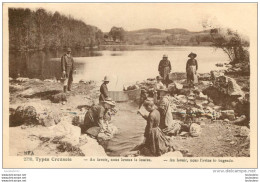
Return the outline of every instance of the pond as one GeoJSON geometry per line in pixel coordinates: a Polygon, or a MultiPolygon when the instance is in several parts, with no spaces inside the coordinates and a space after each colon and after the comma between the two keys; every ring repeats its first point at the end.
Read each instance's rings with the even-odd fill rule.
{"type": "MultiPolygon", "coordinates": [[[[188,58],[187,56],[190,52],[194,52],[198,55],[197,58],[199,67],[197,72],[202,73],[208,72],[211,70],[223,69],[224,68],[214,66],[217,63],[221,63],[228,62],[228,57],[222,50],[209,47],[153,47],[150,49],[128,50],[107,50],[95,51],[83,50],[79,51],[73,50],[72,54],[74,58],[77,71],[76,75],[74,75],[74,82],[77,82],[82,79],[87,80],[101,81],[105,75],[109,76],[111,80],[109,87],[110,90],[122,90],[124,84],[130,83],[134,83],[137,81],[141,81],[148,78],[155,77],[158,75],[158,66],[159,62],[162,58],[163,54],[167,54],[168,58],[171,62],[173,72],[185,72],[186,62],[188,58]]],[[[10,77],[15,77],[19,76],[32,78],[47,79],[52,79],[54,78],[59,79],[61,76],[61,70],[60,57],[65,53],[60,51],[46,52],[41,51],[39,52],[29,52],[25,53],[17,52],[10,52],[9,57],[9,73],[10,77]]]]}

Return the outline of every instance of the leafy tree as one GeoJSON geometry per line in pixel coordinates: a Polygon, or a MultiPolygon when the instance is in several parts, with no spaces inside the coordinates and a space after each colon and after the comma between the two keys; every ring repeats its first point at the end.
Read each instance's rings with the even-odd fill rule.
{"type": "Polygon", "coordinates": [[[112,27],[109,33],[109,36],[111,36],[115,42],[117,40],[124,41],[125,34],[125,30],[121,27],[112,27]]]}
{"type": "Polygon", "coordinates": [[[90,46],[99,45],[103,40],[103,32],[96,27],[85,24],[83,21],[77,20],[70,16],[66,16],[62,15],[58,12],[52,13],[48,12],[44,9],[40,8],[35,11],[29,9],[15,8],[9,8],[8,14],[9,16],[9,49],[14,50],[32,50],[55,49],[59,49],[70,46],[71,48],[77,47],[81,48],[86,46],[90,46]]]}
{"type": "Polygon", "coordinates": [[[217,47],[215,48],[220,48],[228,55],[231,64],[235,64],[240,62],[249,61],[249,56],[248,51],[244,48],[249,45],[249,42],[245,40],[242,39],[240,35],[236,32],[229,29],[225,30],[226,29],[211,29],[210,34],[213,42],[213,46],[217,47]]]}

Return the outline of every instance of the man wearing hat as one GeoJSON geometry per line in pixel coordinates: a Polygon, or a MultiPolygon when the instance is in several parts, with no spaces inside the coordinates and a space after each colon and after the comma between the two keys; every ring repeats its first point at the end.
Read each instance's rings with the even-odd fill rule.
{"type": "Polygon", "coordinates": [[[64,85],[63,90],[65,93],[68,89],[68,91],[71,91],[71,87],[73,79],[74,63],[73,57],[71,55],[71,48],[67,48],[67,53],[62,56],[61,59],[62,78],[64,80],[63,85],[64,85]]]}
{"type": "Polygon", "coordinates": [[[197,55],[197,54],[191,52],[191,53],[187,56],[191,58],[187,61],[186,65],[187,81],[188,85],[193,87],[196,82],[197,84],[198,80],[197,76],[198,64],[196,59],[195,59],[197,55]]]}
{"type": "Polygon", "coordinates": [[[108,76],[105,76],[103,82],[103,83],[100,87],[100,94],[99,101],[102,102],[106,100],[107,97],[108,99],[108,91],[107,84],[108,84],[110,80],[109,80],[108,76]]]}
{"type": "Polygon", "coordinates": [[[163,55],[163,59],[160,62],[158,68],[159,73],[163,80],[163,83],[166,84],[167,88],[168,87],[169,79],[169,72],[170,74],[172,67],[171,69],[171,64],[169,60],[168,61],[168,57],[167,55],[163,55]]]}
{"type": "Polygon", "coordinates": [[[109,111],[109,110],[114,108],[115,106],[115,102],[110,98],[108,98],[104,101],[98,104],[91,106],[91,107],[87,112],[85,115],[83,127],[82,125],[82,132],[84,132],[90,128],[95,126],[99,126],[101,129],[100,133],[107,130],[107,126],[108,124],[106,120],[105,122],[105,118],[109,111]]]}

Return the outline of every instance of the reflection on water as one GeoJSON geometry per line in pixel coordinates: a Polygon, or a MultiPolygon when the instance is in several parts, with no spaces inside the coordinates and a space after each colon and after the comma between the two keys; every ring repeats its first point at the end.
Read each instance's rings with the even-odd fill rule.
{"type": "MultiPolygon", "coordinates": [[[[61,65],[60,60],[61,56],[65,53],[62,51],[57,51],[59,50],[55,51],[46,51],[24,52],[17,52],[11,51],[9,54],[9,76],[15,78],[19,76],[24,77],[44,79],[50,79],[55,78],[59,79],[61,75],[61,65]],[[53,59],[55,60],[57,61],[53,61],[53,59]]],[[[80,57],[89,57],[102,56],[101,52],[85,50],[84,51],[80,50],[73,50],[73,56],[80,57]]],[[[78,63],[76,60],[75,64],[77,69],[78,67],[79,71],[83,71],[84,67],[84,63],[78,63]]]]}
{"type": "MultiPolygon", "coordinates": [[[[168,54],[169,59],[171,62],[173,72],[185,72],[186,62],[188,58],[187,55],[191,52],[197,53],[197,58],[199,66],[198,73],[208,72],[214,69],[221,69],[215,66],[216,63],[220,63],[227,62],[228,58],[226,54],[221,50],[216,50],[210,47],[152,47],[149,49],[129,50],[119,51],[116,48],[116,51],[111,50],[93,51],[86,50],[82,51],[73,51],[72,54],[74,58],[77,71],[77,73],[74,77],[74,82],[77,82],[82,79],[88,80],[101,81],[104,77],[106,75],[110,76],[111,80],[110,84],[108,86],[110,90],[122,90],[124,84],[140,81],[152,77],[156,77],[158,74],[158,64],[161,59],[163,54],[168,54]]],[[[17,77],[19,75],[23,77],[36,78],[43,79],[56,77],[59,80],[61,72],[60,61],[60,57],[65,53],[60,51],[50,52],[44,52],[29,52],[25,53],[17,52],[16,53],[12,52],[10,54],[9,63],[10,67],[9,69],[11,77],[17,77]]]]}

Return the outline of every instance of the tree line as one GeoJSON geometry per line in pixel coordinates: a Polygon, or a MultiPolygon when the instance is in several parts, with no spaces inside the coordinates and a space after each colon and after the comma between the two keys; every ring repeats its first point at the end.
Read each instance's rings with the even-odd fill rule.
{"type": "Polygon", "coordinates": [[[83,21],[74,19],[73,17],[69,16],[62,15],[58,12],[52,13],[45,10],[41,8],[34,11],[29,9],[17,8],[9,8],[8,14],[9,16],[9,50],[18,50],[22,51],[31,50],[41,50],[56,49],[60,49],[68,47],[76,48],[91,47],[101,44],[103,40],[103,32],[96,27],[85,24],[83,21]]]}

